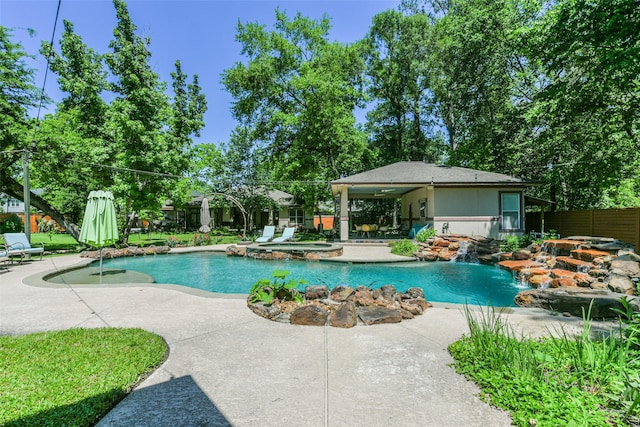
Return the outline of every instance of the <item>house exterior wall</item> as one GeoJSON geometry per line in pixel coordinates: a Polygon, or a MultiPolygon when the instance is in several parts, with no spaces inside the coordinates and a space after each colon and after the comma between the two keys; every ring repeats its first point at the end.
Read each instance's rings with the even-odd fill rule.
{"type": "Polygon", "coordinates": [[[1,210],[0,211],[2,213],[24,213],[25,209],[24,203],[20,200],[8,196],[3,193],[0,193],[0,202],[2,203],[0,206],[1,210]]]}
{"type": "Polygon", "coordinates": [[[435,210],[434,199],[434,187],[427,186],[403,195],[401,206],[401,226],[406,229],[411,225],[416,224],[425,224],[433,222],[434,208],[435,210]],[[426,203],[426,210],[422,213],[421,206],[426,203]]]}
{"type": "Polygon", "coordinates": [[[506,235],[521,235],[524,231],[524,200],[522,194],[523,188],[504,187],[500,188],[488,187],[441,187],[434,189],[434,200],[433,221],[435,229],[439,232],[446,232],[455,234],[478,235],[502,240],[506,235]],[[503,192],[520,192],[520,205],[521,225],[518,230],[501,230],[500,225],[501,218],[500,205],[500,199],[503,192]]]}

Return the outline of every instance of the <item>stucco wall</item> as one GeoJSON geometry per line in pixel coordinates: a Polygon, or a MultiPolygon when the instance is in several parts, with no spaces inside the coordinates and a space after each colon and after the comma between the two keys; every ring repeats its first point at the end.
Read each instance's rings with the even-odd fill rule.
{"type": "Polygon", "coordinates": [[[500,233],[500,192],[507,191],[514,192],[522,189],[507,188],[445,187],[436,188],[424,187],[403,196],[402,218],[404,226],[408,225],[409,219],[409,205],[412,204],[413,223],[423,222],[419,215],[420,201],[426,198],[428,209],[426,222],[432,222],[435,229],[440,233],[445,233],[473,235],[477,235],[501,239],[508,234],[522,234],[520,233],[500,233]]]}
{"type": "Polygon", "coordinates": [[[425,199],[427,200],[427,222],[433,217],[434,209],[434,188],[424,187],[406,194],[402,197],[402,205],[401,218],[403,223],[409,221],[409,206],[412,205],[412,213],[413,221],[424,221],[420,217],[420,202],[425,199]]]}
{"type": "Polygon", "coordinates": [[[507,189],[485,188],[437,188],[434,190],[435,196],[434,217],[451,216],[499,216],[499,191],[507,189]]]}

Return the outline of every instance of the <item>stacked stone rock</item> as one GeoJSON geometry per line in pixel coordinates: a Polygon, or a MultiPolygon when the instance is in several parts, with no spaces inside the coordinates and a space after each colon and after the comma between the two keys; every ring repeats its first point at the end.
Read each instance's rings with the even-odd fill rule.
{"type": "Polygon", "coordinates": [[[542,246],[532,245],[529,249],[501,255],[502,259],[498,264],[503,268],[513,271],[521,282],[530,285],[533,289],[520,292],[514,300],[518,306],[538,307],[556,310],[581,317],[591,306],[592,317],[610,317],[616,314],[611,308],[622,308],[619,301],[621,297],[626,296],[632,300],[632,304],[640,309],[640,301],[637,297],[640,278],[640,257],[625,245],[612,239],[605,239],[586,237],[577,237],[565,239],[545,241],[542,246]]]}
{"type": "MultiPolygon", "coordinates": [[[[118,249],[112,248],[103,248],[103,258],[107,259],[132,256],[139,256],[148,255],[165,254],[169,253],[170,249],[168,246],[157,246],[152,245],[145,247],[130,247],[118,249]]],[[[99,259],[100,257],[100,253],[99,249],[94,251],[83,251],[79,256],[88,258],[99,259]]]]}
{"type": "Polygon", "coordinates": [[[451,235],[442,235],[428,239],[425,243],[421,243],[419,248],[414,255],[417,259],[425,261],[451,261],[464,257],[468,260],[478,261],[482,263],[491,264],[495,262],[497,254],[500,252],[499,241],[494,239],[477,236],[451,235]]]}
{"type": "Polygon", "coordinates": [[[308,286],[305,291],[305,302],[301,304],[277,300],[268,305],[261,302],[254,303],[248,302],[249,307],[254,313],[271,320],[293,324],[321,326],[328,325],[335,327],[350,328],[360,324],[368,325],[388,323],[397,323],[423,313],[431,304],[426,301],[423,290],[419,288],[411,288],[405,292],[397,292],[395,287],[391,285],[386,285],[374,290],[364,286],[360,286],[355,289],[348,286],[338,286],[329,291],[326,286],[308,286]]]}

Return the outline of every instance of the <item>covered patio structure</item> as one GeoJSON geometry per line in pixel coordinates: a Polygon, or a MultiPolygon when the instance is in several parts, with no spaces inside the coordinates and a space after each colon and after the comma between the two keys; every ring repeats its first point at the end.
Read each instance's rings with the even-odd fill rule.
{"type": "Polygon", "coordinates": [[[508,235],[522,235],[525,230],[524,190],[539,183],[532,181],[501,174],[459,167],[454,167],[416,161],[406,161],[392,164],[375,169],[332,181],[331,186],[334,197],[339,197],[340,241],[349,241],[349,231],[356,224],[352,224],[349,206],[350,199],[401,199],[400,225],[402,230],[407,232],[415,226],[431,225],[439,232],[482,236],[501,239],[508,235]]]}

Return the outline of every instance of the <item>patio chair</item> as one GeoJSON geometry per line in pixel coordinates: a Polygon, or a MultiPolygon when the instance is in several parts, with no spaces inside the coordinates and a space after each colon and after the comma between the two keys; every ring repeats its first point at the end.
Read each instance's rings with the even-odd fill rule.
{"type": "Polygon", "coordinates": [[[295,232],[295,227],[286,227],[283,232],[282,236],[277,238],[273,239],[273,242],[285,242],[293,239],[295,232]]]}
{"type": "Polygon", "coordinates": [[[275,226],[265,226],[262,233],[262,236],[258,237],[255,241],[257,243],[263,243],[271,241],[273,239],[275,232],[275,226]]]}
{"type": "Polygon", "coordinates": [[[0,256],[13,257],[19,256],[21,258],[20,262],[22,262],[24,258],[27,254],[40,254],[41,261],[44,251],[44,245],[41,247],[32,247],[27,238],[25,233],[4,233],[3,237],[5,244],[5,250],[0,252],[0,256]]]}

